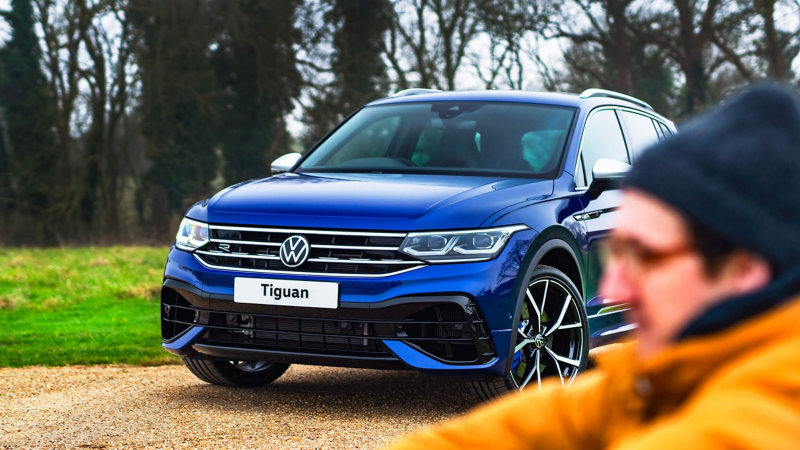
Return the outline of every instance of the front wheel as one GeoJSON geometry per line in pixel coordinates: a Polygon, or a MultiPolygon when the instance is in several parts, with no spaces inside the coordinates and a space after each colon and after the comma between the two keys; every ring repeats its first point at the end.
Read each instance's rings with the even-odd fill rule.
{"type": "Polygon", "coordinates": [[[482,401],[488,401],[514,390],[538,389],[546,377],[557,377],[562,385],[568,386],[578,374],[587,368],[589,344],[588,322],[582,297],[572,281],[562,272],[552,267],[542,265],[535,269],[528,284],[519,319],[516,325],[516,338],[511,340],[515,344],[511,368],[503,377],[488,382],[478,381],[471,382],[471,390],[482,401]]]}
{"type": "Polygon", "coordinates": [[[204,381],[213,384],[231,387],[246,388],[262,387],[274,381],[286,372],[290,364],[273,363],[261,361],[217,361],[186,358],[182,358],[185,365],[195,376],[204,381]]]}

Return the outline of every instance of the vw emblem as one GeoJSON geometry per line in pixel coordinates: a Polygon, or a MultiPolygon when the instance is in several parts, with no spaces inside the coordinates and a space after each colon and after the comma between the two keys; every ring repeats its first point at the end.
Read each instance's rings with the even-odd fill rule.
{"type": "Polygon", "coordinates": [[[301,235],[294,235],[285,240],[282,244],[279,252],[282,263],[288,267],[297,267],[305,263],[308,258],[310,250],[310,246],[309,243],[305,237],[301,235]]]}
{"type": "Polygon", "coordinates": [[[544,347],[547,343],[547,338],[542,335],[543,334],[539,334],[534,337],[534,338],[533,342],[536,347],[536,348],[540,348],[544,347]]]}

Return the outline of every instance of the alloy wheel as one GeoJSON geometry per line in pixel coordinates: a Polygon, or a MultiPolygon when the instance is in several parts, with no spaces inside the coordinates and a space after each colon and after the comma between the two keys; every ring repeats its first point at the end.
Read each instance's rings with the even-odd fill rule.
{"type": "Polygon", "coordinates": [[[540,389],[542,379],[551,376],[558,376],[562,385],[569,385],[578,373],[583,365],[585,327],[589,325],[582,319],[580,299],[572,295],[565,285],[555,278],[542,277],[535,279],[528,285],[518,325],[515,348],[510,376],[517,389],[523,390],[532,385],[540,389]]]}

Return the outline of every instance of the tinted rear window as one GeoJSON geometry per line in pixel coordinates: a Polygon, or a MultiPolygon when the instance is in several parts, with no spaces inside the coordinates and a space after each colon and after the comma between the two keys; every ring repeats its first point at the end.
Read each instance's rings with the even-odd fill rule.
{"type": "Polygon", "coordinates": [[[652,119],[644,115],[623,111],[618,112],[625,123],[626,135],[630,144],[629,146],[633,151],[637,155],[641,154],[645,149],[659,141],[659,137],[652,119]]]}

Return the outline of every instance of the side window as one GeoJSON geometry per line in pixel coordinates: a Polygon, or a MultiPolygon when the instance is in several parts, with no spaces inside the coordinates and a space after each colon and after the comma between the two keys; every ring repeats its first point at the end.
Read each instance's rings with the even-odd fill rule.
{"type": "Polygon", "coordinates": [[[575,179],[575,183],[577,187],[586,187],[586,181],[584,171],[583,161],[579,157],[578,163],[576,169],[575,179]]]}
{"type": "Polygon", "coordinates": [[[582,155],[587,186],[592,183],[592,169],[597,160],[604,158],[616,160],[630,164],[630,161],[621,129],[616,115],[613,110],[603,110],[592,115],[585,129],[582,144],[582,155]]]}
{"type": "Polygon", "coordinates": [[[383,119],[376,122],[359,132],[354,136],[331,158],[324,165],[330,167],[339,165],[352,160],[374,157],[383,157],[400,121],[400,116],[395,116],[383,119]]]}
{"type": "Polygon", "coordinates": [[[649,117],[642,115],[626,111],[620,111],[619,114],[625,124],[626,135],[631,150],[638,156],[646,149],[653,144],[659,142],[659,137],[653,122],[649,117]]]}

